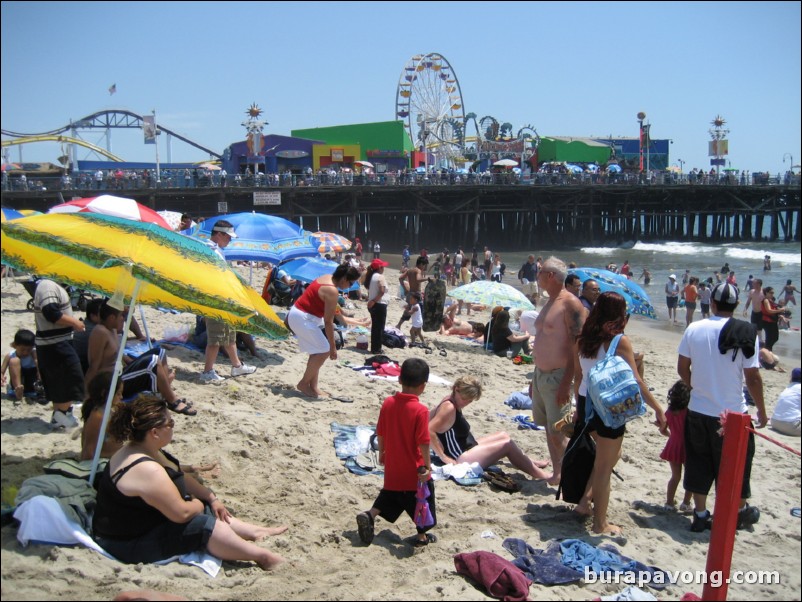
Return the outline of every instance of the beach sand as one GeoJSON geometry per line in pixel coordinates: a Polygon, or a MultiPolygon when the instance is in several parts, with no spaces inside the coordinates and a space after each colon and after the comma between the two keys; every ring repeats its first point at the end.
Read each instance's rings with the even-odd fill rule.
{"type": "MultiPolygon", "coordinates": [[[[570,518],[567,505],[555,499],[555,489],[530,480],[507,464],[502,467],[523,486],[519,493],[509,494],[491,489],[487,484],[464,488],[450,481],[437,483],[438,543],[416,551],[402,540],[415,532],[405,515],[394,524],[377,519],[375,540],[369,548],[359,542],[354,515],[369,508],[381,486],[381,478],[350,474],[335,456],[330,424],[375,424],[382,400],[397,390],[397,384],[367,379],[342,363],[362,364],[367,354],[357,350],[351,336],[336,361],[327,361],[321,372],[320,385],[328,393],[350,396],[355,402],[309,401],[291,391],[308,361],[293,339],[278,341],[257,340],[259,358],[242,357],[259,368],[255,374],[228,380],[220,386],[198,384],[197,377],[203,365],[202,354],[178,346],[168,352],[177,376],[174,386],[179,396],[195,401],[197,417],[176,416],[175,436],[169,450],[184,462],[196,464],[219,462],[220,470],[206,479],[233,514],[251,522],[290,526],[289,532],[262,543],[289,561],[270,573],[249,562],[227,562],[214,580],[198,569],[174,563],[165,566],[120,564],[86,549],[33,544],[23,549],[12,526],[2,528],[2,600],[109,600],[122,590],[146,588],[172,592],[193,599],[394,600],[489,599],[485,592],[455,572],[453,555],[483,549],[513,559],[501,546],[505,537],[521,538],[537,549],[553,538],[578,538],[591,543],[611,542],[633,559],[671,571],[704,571],[710,533],[690,533],[690,518],[662,510],[670,467],[658,458],[666,440],[645,418],[630,424],[617,470],[625,480],[613,479],[609,519],[624,528],[624,538],[609,539],[591,536],[587,525],[570,518]]],[[[729,585],[730,599],[800,600],[800,520],[789,515],[790,508],[800,506],[800,458],[758,437],[752,482],[754,503],[763,511],[759,524],[737,534],[732,570],[778,571],[780,583],[729,585]]],[[[425,355],[423,349],[385,349],[386,354],[400,362],[409,357],[423,357],[434,373],[450,381],[465,373],[482,378],[486,393],[465,412],[476,437],[506,430],[526,452],[538,458],[548,458],[544,431],[519,430],[511,418],[518,413],[502,403],[510,393],[525,387],[533,366],[516,366],[456,337],[426,335],[448,353],[425,355]]],[[[78,456],[80,441],[78,433],[50,432],[50,407],[2,401],[2,491],[42,472],[43,465],[52,459],[78,456]]],[[[646,379],[660,402],[676,379],[676,351],[681,332],[654,330],[637,317],[627,328],[635,348],[645,353],[646,379]]],[[[18,280],[2,283],[2,349],[5,354],[17,328],[33,328],[33,314],[24,308],[29,297],[18,280]]],[[[580,583],[566,586],[531,586],[530,598],[543,600],[587,600],[623,589],[625,585],[580,583]]],[[[145,308],[150,334],[159,339],[166,328],[195,323],[193,316],[168,314],[145,308]]],[[[769,414],[790,375],[762,371],[769,414]]],[[[702,593],[700,582],[654,592],[661,600],[678,600],[686,592],[702,593]]],[[[448,386],[430,384],[421,399],[431,409],[449,392],[448,386]]],[[[399,299],[389,304],[388,324],[394,325],[403,307],[399,299]]],[[[798,449],[801,442],[766,429],[767,434],[798,449]]],[[[252,282],[260,290],[265,270],[256,270],[252,282]]],[[[394,294],[397,271],[387,269],[387,278],[394,294]]],[[[230,364],[223,358],[217,363],[220,373],[227,376],[230,364]]],[[[364,302],[358,302],[358,315],[367,316],[364,302]]]]}

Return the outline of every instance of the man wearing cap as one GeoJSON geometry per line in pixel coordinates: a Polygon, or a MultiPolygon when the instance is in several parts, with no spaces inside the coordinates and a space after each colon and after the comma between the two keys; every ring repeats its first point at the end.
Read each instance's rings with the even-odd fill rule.
{"type": "MultiPolygon", "coordinates": [[[[226,380],[217,374],[214,367],[221,346],[225,350],[232,364],[231,377],[255,373],[256,368],[241,362],[238,356],[236,341],[236,330],[223,322],[206,317],[207,335],[207,345],[205,351],[205,368],[199,379],[203,383],[219,383],[226,380]]],[[[212,248],[219,257],[225,261],[225,257],[221,250],[227,246],[233,238],[237,237],[233,225],[225,220],[218,220],[213,226],[210,239],[206,244],[212,248]]]]}
{"type": "Polygon", "coordinates": [[[676,281],[676,274],[669,274],[669,280],[665,286],[666,302],[668,310],[668,317],[674,325],[677,323],[676,318],[676,310],[678,303],[680,291],[679,286],[676,281]]]}
{"type": "MultiPolygon", "coordinates": [[[[693,493],[695,512],[691,528],[696,533],[710,527],[712,517],[706,507],[707,496],[712,485],[717,479],[721,458],[723,439],[719,433],[721,412],[747,413],[747,405],[743,392],[744,381],[757,409],[757,426],[762,429],[767,423],[763,394],[763,385],[759,370],[759,340],[752,324],[732,318],[738,303],[738,288],[725,282],[714,286],[711,296],[712,318],[692,323],[687,327],[679,346],[677,370],[681,379],[692,388],[685,425],[685,445],[686,455],[684,488],[693,493]]],[[[751,467],[755,449],[754,434],[749,433],[738,523],[738,529],[758,522],[760,513],[756,507],[749,506],[746,501],[751,496],[750,481],[751,467]]]]}
{"type": "Polygon", "coordinates": [[[368,289],[368,296],[367,307],[371,317],[371,353],[379,355],[382,351],[382,341],[387,315],[387,302],[385,298],[387,287],[383,269],[390,264],[376,257],[370,264],[365,277],[365,284],[368,289]]]}

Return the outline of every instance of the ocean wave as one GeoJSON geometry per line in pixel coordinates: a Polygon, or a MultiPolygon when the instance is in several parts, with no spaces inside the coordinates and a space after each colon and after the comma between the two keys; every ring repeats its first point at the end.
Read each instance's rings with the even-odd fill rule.
{"type": "Polygon", "coordinates": [[[635,251],[659,253],[682,255],[694,255],[709,254],[711,251],[711,247],[705,247],[692,243],[676,242],[654,243],[646,243],[638,241],[631,249],[622,249],[618,247],[584,247],[580,249],[583,253],[601,255],[620,255],[626,251],[635,251]]]}
{"type": "Polygon", "coordinates": [[[753,260],[762,262],[766,255],[770,255],[772,263],[779,263],[800,265],[802,261],[800,254],[765,251],[761,250],[734,248],[729,248],[726,252],[726,256],[741,259],[753,260]]]}
{"type": "Polygon", "coordinates": [[[587,254],[605,256],[621,256],[628,251],[642,252],[667,255],[694,256],[700,256],[728,258],[762,263],[765,255],[770,255],[773,263],[777,264],[796,265],[802,264],[802,257],[798,253],[734,247],[727,245],[709,245],[687,242],[671,242],[649,243],[639,241],[630,249],[625,250],[618,247],[581,247],[581,251],[587,254]]]}

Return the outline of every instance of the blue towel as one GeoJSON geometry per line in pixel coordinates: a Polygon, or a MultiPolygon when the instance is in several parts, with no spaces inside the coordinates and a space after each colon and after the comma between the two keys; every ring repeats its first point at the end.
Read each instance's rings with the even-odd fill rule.
{"type": "Polygon", "coordinates": [[[518,429],[537,430],[544,430],[544,427],[539,426],[534,423],[532,416],[528,415],[516,415],[511,419],[519,425],[518,429]]]}
{"type": "Polygon", "coordinates": [[[514,409],[532,409],[532,401],[527,393],[519,391],[511,394],[504,403],[514,409]]]}
{"type": "Polygon", "coordinates": [[[609,544],[602,544],[597,548],[580,540],[572,539],[566,539],[561,542],[560,546],[562,553],[562,562],[570,567],[583,572],[586,566],[590,567],[594,573],[633,573],[636,578],[638,572],[647,572],[652,574],[663,573],[661,577],[652,579],[649,585],[654,589],[659,590],[663,589],[670,584],[670,576],[661,569],[645,565],[628,557],[621,555],[615,547],[609,544]]]}
{"type": "Polygon", "coordinates": [[[513,564],[527,575],[533,582],[545,585],[557,585],[577,582],[583,579],[584,573],[564,565],[561,559],[560,543],[555,540],[548,541],[545,550],[540,550],[533,548],[520,539],[508,538],[501,545],[514,556],[513,564]]]}
{"type": "Polygon", "coordinates": [[[584,578],[585,566],[589,566],[595,573],[604,572],[636,572],[664,573],[661,578],[652,579],[650,585],[653,589],[660,590],[671,584],[669,575],[657,567],[650,567],[620,554],[615,546],[608,544],[601,544],[598,548],[580,540],[572,539],[547,541],[545,550],[535,549],[521,539],[509,538],[504,540],[502,546],[515,557],[513,564],[522,570],[534,582],[546,585],[554,585],[575,582],[584,578]]]}

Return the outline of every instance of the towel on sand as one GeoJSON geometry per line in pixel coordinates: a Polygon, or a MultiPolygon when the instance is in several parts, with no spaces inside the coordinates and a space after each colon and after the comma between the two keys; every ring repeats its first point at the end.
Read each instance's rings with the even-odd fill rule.
{"type": "Polygon", "coordinates": [[[482,551],[463,553],[454,556],[455,567],[458,573],[469,577],[484,586],[490,596],[507,600],[527,600],[531,581],[524,575],[522,571],[505,559],[491,552],[482,551]]]}

